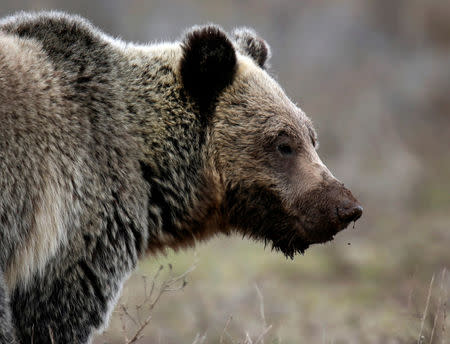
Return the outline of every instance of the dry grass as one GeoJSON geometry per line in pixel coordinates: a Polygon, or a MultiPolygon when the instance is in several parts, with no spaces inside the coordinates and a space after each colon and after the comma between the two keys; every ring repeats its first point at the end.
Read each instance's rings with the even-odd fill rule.
{"type": "Polygon", "coordinates": [[[119,315],[124,342],[124,344],[129,344],[138,343],[144,337],[144,333],[152,318],[153,310],[163,295],[167,293],[179,291],[183,289],[187,284],[186,277],[196,268],[195,264],[190,267],[184,272],[178,275],[174,275],[172,264],[167,264],[168,275],[160,280],[160,273],[164,270],[164,266],[160,265],[155,274],[149,281],[147,276],[142,276],[143,293],[144,296],[139,304],[135,305],[134,310],[131,310],[130,307],[123,303],[119,304],[119,315]],[[134,328],[130,330],[130,324],[134,328]]]}
{"type": "MultiPolygon", "coordinates": [[[[147,342],[144,335],[144,331],[149,331],[149,327],[153,314],[154,309],[164,294],[181,291],[187,286],[187,277],[196,267],[195,263],[185,271],[178,275],[174,275],[172,264],[168,263],[166,267],[168,275],[161,277],[165,265],[160,265],[155,274],[150,278],[144,274],[142,278],[143,298],[140,303],[132,307],[123,303],[119,303],[117,314],[120,320],[122,333],[122,338],[124,344],[130,344],[143,343],[147,342]]],[[[236,339],[227,331],[232,319],[231,315],[228,319],[219,340],[219,344],[224,344],[228,343],[237,344],[264,344],[264,339],[273,325],[267,325],[264,310],[264,298],[259,288],[255,284],[255,289],[259,299],[259,308],[261,319],[263,326],[261,332],[253,338],[247,331],[243,339],[236,339]]],[[[204,344],[207,338],[206,334],[201,335],[197,332],[192,344],[204,344]]],[[[53,344],[53,333],[49,327],[50,336],[53,344]]]]}
{"type": "Polygon", "coordinates": [[[135,337],[135,343],[178,343],[261,344],[310,342],[327,344],[349,343],[450,344],[448,309],[450,281],[446,268],[450,258],[448,247],[448,214],[443,213],[424,217],[408,218],[408,228],[400,218],[390,221],[386,217],[375,223],[365,220],[356,229],[343,232],[330,244],[314,247],[292,262],[273,252],[263,250],[261,245],[234,238],[219,238],[194,250],[143,261],[139,269],[125,286],[123,296],[115,312],[109,328],[103,335],[96,338],[95,343],[127,343],[123,329],[123,318],[127,323],[126,327],[128,342],[135,337]],[[160,289],[170,275],[171,268],[161,270],[154,288],[159,290],[156,303],[146,296],[152,288],[154,273],[162,263],[166,267],[169,261],[173,263],[172,277],[181,275],[188,270],[190,283],[186,289],[182,278],[177,286],[159,294],[160,289]],[[392,239],[392,233],[400,231],[407,227],[406,235],[392,239]],[[137,331],[147,318],[151,319],[136,336],[137,331]],[[197,267],[193,272],[189,269],[195,260],[197,267]]]}

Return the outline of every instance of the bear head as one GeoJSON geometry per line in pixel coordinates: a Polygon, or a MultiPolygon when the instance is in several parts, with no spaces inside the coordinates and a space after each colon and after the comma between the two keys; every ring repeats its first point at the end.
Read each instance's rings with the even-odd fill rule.
{"type": "Polygon", "coordinates": [[[265,70],[270,54],[270,49],[266,42],[250,29],[237,29],[231,38],[217,26],[195,27],[187,33],[182,43],[183,56],[180,62],[179,69],[184,90],[199,107],[201,115],[209,128],[208,150],[212,168],[217,172],[216,183],[221,184],[214,190],[221,190],[219,210],[220,231],[226,233],[238,232],[245,236],[266,242],[290,257],[299,252],[303,253],[311,244],[329,241],[337,233],[361,216],[362,208],[349,190],[337,180],[323,163],[317,154],[318,138],[311,121],[300,108],[291,101],[276,81],[265,70]]]}

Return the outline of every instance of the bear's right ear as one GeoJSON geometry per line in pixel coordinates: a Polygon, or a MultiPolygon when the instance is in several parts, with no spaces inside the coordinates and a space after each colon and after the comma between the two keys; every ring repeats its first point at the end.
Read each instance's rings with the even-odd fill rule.
{"type": "Polygon", "coordinates": [[[234,78],[237,63],[235,49],[233,45],[224,32],[219,27],[212,25],[201,27],[195,27],[186,34],[182,44],[183,55],[180,64],[180,72],[183,85],[187,93],[197,101],[201,109],[207,108],[214,103],[220,92],[227,86],[231,84],[234,78]]]}
{"type": "Polygon", "coordinates": [[[237,45],[239,51],[244,54],[250,57],[262,68],[267,69],[269,60],[271,56],[271,52],[270,47],[266,41],[264,40],[252,29],[244,27],[245,28],[238,28],[233,31],[232,35],[237,45]]]}

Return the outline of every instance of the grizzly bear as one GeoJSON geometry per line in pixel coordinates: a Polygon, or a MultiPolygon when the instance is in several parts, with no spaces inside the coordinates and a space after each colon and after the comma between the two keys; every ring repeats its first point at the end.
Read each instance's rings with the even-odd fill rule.
{"type": "Polygon", "coordinates": [[[250,29],[239,29],[229,35],[216,26],[193,27],[179,42],[150,45],[135,45],[108,36],[80,17],[53,12],[19,14],[0,21],[0,319],[2,343],[13,342],[14,335],[20,343],[90,343],[95,331],[105,325],[123,284],[140,258],[165,249],[187,247],[216,235],[237,233],[267,243],[288,257],[304,252],[311,244],[325,242],[362,215],[362,208],[348,189],[332,175],[316,153],[317,136],[310,119],[286,95],[266,69],[270,51],[266,42],[250,29]]]}

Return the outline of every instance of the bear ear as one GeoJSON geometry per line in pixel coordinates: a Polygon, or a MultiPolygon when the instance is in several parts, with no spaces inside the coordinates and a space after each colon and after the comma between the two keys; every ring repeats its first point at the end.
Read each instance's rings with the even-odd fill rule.
{"type": "Polygon", "coordinates": [[[247,55],[253,59],[260,67],[264,68],[268,68],[268,62],[271,56],[270,47],[266,41],[259,37],[257,33],[253,30],[249,28],[238,28],[233,31],[233,37],[237,45],[238,50],[243,54],[247,55]]]}
{"type": "Polygon", "coordinates": [[[212,25],[201,27],[194,27],[188,32],[182,42],[183,55],[180,64],[180,72],[183,85],[188,94],[194,98],[199,104],[201,108],[213,104],[220,92],[227,86],[231,84],[234,78],[237,63],[235,49],[233,45],[226,35],[219,27],[212,25]]]}

